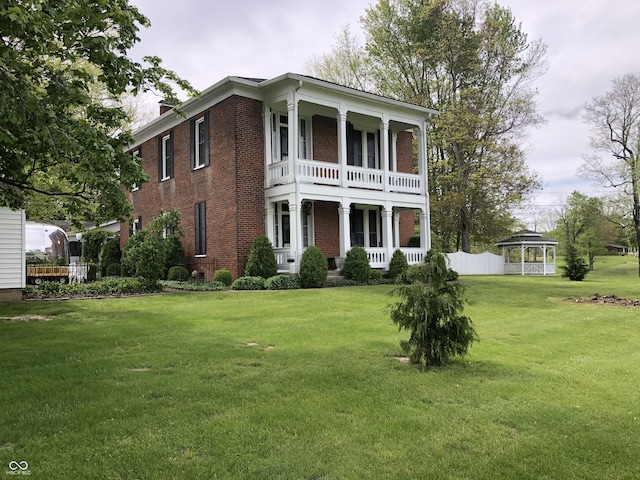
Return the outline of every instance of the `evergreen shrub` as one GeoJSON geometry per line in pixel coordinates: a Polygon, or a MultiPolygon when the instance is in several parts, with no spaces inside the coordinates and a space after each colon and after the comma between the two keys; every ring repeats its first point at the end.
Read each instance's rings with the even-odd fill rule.
{"type": "Polygon", "coordinates": [[[223,284],[227,287],[230,287],[232,283],[232,276],[229,270],[225,269],[220,269],[215,271],[213,278],[213,282],[218,282],[223,284]]]}
{"type": "Polygon", "coordinates": [[[352,248],[348,251],[340,274],[346,279],[362,284],[366,284],[368,282],[370,275],[370,264],[367,253],[363,247],[357,246],[352,248]]]}
{"type": "Polygon", "coordinates": [[[185,281],[189,280],[190,276],[189,271],[183,266],[172,266],[169,270],[167,277],[167,280],[172,281],[185,281]]]}
{"type": "Polygon", "coordinates": [[[265,288],[269,290],[292,290],[300,288],[300,279],[296,276],[283,274],[271,277],[265,281],[265,288]]]}
{"type": "Polygon", "coordinates": [[[394,252],[390,261],[389,268],[388,277],[391,279],[395,279],[401,276],[409,268],[408,262],[406,256],[400,249],[396,249],[394,252]]]}
{"type": "Polygon", "coordinates": [[[318,247],[314,246],[309,246],[302,255],[300,266],[299,276],[300,286],[303,288],[320,288],[324,285],[328,272],[328,264],[326,259],[318,247]]]}
{"type": "Polygon", "coordinates": [[[260,276],[244,276],[237,279],[233,282],[231,286],[232,290],[265,290],[265,279],[260,276]]]}
{"type": "Polygon", "coordinates": [[[245,273],[246,277],[258,276],[265,279],[277,275],[277,264],[274,251],[271,242],[266,235],[260,235],[254,239],[249,252],[245,273]]]}

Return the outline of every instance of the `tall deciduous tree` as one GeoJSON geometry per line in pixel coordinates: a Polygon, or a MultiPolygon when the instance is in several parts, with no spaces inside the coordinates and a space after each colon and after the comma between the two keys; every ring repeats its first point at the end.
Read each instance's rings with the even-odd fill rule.
{"type": "MultiPolygon", "coordinates": [[[[603,159],[598,154],[585,156],[582,172],[585,177],[597,180],[604,186],[617,189],[631,201],[631,211],[636,240],[636,244],[640,244],[640,75],[628,74],[614,80],[611,90],[602,96],[596,97],[586,105],[584,120],[592,126],[591,146],[595,151],[608,154],[608,159],[603,159]]],[[[640,257],[638,274],[640,277],[640,257]]]]}
{"type": "Polygon", "coordinates": [[[540,42],[530,42],[508,9],[480,0],[380,0],[361,17],[366,36],[367,70],[377,93],[440,110],[442,115],[434,121],[429,144],[429,179],[432,210],[432,226],[442,248],[470,251],[472,242],[488,242],[505,233],[516,224],[511,212],[531,193],[539,187],[539,179],[527,167],[521,145],[526,128],[542,122],[535,104],[536,91],[531,82],[544,72],[545,45],[540,42]]]}
{"type": "Polygon", "coordinates": [[[600,198],[587,196],[578,192],[574,191],[567,200],[558,213],[558,222],[564,234],[567,247],[572,244],[588,256],[589,270],[594,270],[595,257],[606,252],[605,243],[615,236],[613,224],[606,219],[603,213],[603,202],[600,198]]]}
{"type": "Polygon", "coordinates": [[[137,35],[139,28],[149,26],[149,20],[125,0],[100,1],[78,0],[5,0],[0,8],[0,206],[23,209],[33,194],[47,195],[59,213],[74,221],[121,218],[129,214],[130,206],[121,188],[146,181],[138,159],[124,153],[132,138],[127,127],[129,118],[126,109],[119,103],[106,103],[95,95],[95,85],[99,84],[109,99],[116,100],[124,94],[155,90],[172,102],[179,103],[172,86],[177,86],[191,94],[196,94],[189,84],[171,71],[164,69],[158,57],[146,57],[144,66],[127,57],[127,53],[139,39],[137,35]]]}

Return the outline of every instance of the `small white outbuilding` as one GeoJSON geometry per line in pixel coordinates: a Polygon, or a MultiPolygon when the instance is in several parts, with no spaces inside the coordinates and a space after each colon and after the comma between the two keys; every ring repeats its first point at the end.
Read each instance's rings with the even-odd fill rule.
{"type": "Polygon", "coordinates": [[[18,302],[22,300],[22,290],[25,286],[25,242],[24,238],[25,234],[25,215],[23,210],[15,211],[4,207],[0,207],[0,302],[18,302]]]}

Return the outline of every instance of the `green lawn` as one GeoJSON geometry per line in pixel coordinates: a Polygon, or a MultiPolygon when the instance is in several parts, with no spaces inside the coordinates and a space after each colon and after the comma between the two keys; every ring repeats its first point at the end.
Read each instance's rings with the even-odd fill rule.
{"type": "Polygon", "coordinates": [[[563,299],[598,293],[640,298],[637,258],[605,257],[583,282],[570,282],[560,277],[463,277],[473,304],[464,311],[472,318],[480,338],[467,357],[447,367],[423,372],[397,361],[400,340],[409,335],[397,331],[385,310],[392,286],[289,291],[190,293],[116,299],[0,304],[0,316],[41,315],[50,320],[0,321],[0,476],[12,461],[28,461],[31,478],[134,479],[268,479],[640,479],[640,309],[571,303],[563,299]]]}

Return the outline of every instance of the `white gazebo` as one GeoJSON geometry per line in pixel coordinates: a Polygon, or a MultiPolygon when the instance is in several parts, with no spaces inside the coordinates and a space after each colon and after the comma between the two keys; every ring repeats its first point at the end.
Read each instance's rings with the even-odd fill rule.
{"type": "Polygon", "coordinates": [[[510,237],[495,244],[496,246],[500,247],[504,261],[504,273],[515,275],[556,275],[556,246],[559,242],[545,238],[539,233],[528,230],[524,230],[514,234],[510,237]]]}

